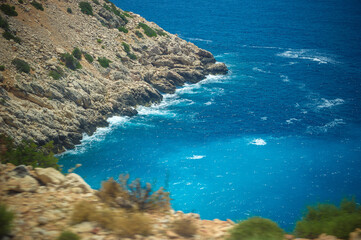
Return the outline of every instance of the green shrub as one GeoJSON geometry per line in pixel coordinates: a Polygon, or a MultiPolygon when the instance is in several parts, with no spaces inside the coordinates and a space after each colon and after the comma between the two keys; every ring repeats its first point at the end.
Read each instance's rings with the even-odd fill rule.
{"type": "Polygon", "coordinates": [[[127,55],[130,59],[135,60],[137,59],[136,55],[132,53],[128,53],[127,55]]]}
{"type": "Polygon", "coordinates": [[[57,239],[58,240],[80,240],[81,238],[76,234],[70,231],[63,231],[57,239]]]}
{"type": "Polygon", "coordinates": [[[73,70],[79,69],[83,68],[82,67],[78,60],[73,57],[74,56],[68,53],[65,53],[61,55],[61,61],[63,61],[65,63],[66,67],[67,67],[73,70]]]}
{"type": "Polygon", "coordinates": [[[100,57],[102,58],[98,57],[98,61],[102,67],[107,68],[109,67],[109,63],[112,62],[105,57],[100,57]]]}
{"type": "Polygon", "coordinates": [[[49,76],[50,76],[55,80],[57,80],[63,77],[64,76],[64,72],[58,65],[55,70],[51,70],[49,74],[49,76]]]}
{"type": "Polygon", "coordinates": [[[72,9],[71,8],[67,8],[67,12],[70,14],[72,14],[72,9]]]}
{"type": "Polygon", "coordinates": [[[5,70],[5,66],[4,65],[0,65],[0,71],[4,71],[5,70]]]}
{"type": "Polygon", "coordinates": [[[159,29],[155,29],[156,33],[161,36],[167,36],[167,35],[163,30],[159,29]]]}
{"type": "Polygon", "coordinates": [[[12,63],[16,68],[17,70],[21,72],[28,73],[30,72],[30,68],[29,64],[26,61],[16,58],[13,61],[12,59],[12,63]]]}
{"type": "Polygon", "coordinates": [[[97,0],[92,0],[94,4],[99,5],[100,5],[99,1],[97,0]]]}
{"type": "Polygon", "coordinates": [[[126,33],[128,33],[128,30],[124,27],[122,26],[117,29],[120,31],[126,33]]]}
{"type": "Polygon", "coordinates": [[[246,220],[240,222],[236,225],[230,230],[230,236],[227,240],[240,240],[238,239],[247,240],[283,240],[284,234],[283,230],[274,222],[268,219],[257,217],[253,217],[246,220]]]}
{"type": "Polygon", "coordinates": [[[15,6],[11,6],[7,4],[1,4],[0,6],[0,10],[5,14],[9,16],[18,16],[18,14],[15,9],[15,6]]]}
{"type": "Polygon", "coordinates": [[[138,38],[143,38],[144,37],[142,33],[139,31],[137,30],[136,29],[135,34],[138,38]]]}
{"type": "Polygon", "coordinates": [[[94,59],[93,58],[90,54],[86,53],[84,53],[84,56],[86,60],[90,63],[92,63],[94,59]]]}
{"type": "Polygon", "coordinates": [[[0,16],[0,28],[4,28],[2,29],[7,30],[9,29],[9,25],[6,19],[3,19],[1,15],[0,16]]]}
{"type": "Polygon", "coordinates": [[[15,215],[14,214],[13,212],[8,210],[6,206],[2,203],[0,203],[0,238],[1,238],[7,235],[11,232],[12,227],[12,223],[15,215]]]}
{"type": "Polygon", "coordinates": [[[82,13],[89,15],[93,15],[93,11],[92,7],[89,2],[80,2],[79,5],[80,8],[82,13]]]}
{"type": "Polygon", "coordinates": [[[324,233],[335,236],[342,239],[347,239],[350,233],[356,229],[361,227],[361,207],[356,202],[354,198],[350,200],[344,198],[339,207],[332,204],[319,204],[315,206],[309,206],[302,220],[297,222],[295,229],[295,233],[298,237],[315,238],[321,234],[324,233]]]}
{"type": "Polygon", "coordinates": [[[19,3],[22,4],[25,2],[22,0],[18,0],[19,3]]]}
{"type": "Polygon", "coordinates": [[[103,42],[102,39],[97,39],[97,43],[99,43],[99,44],[103,42]]]}
{"type": "Polygon", "coordinates": [[[38,2],[34,0],[31,2],[31,6],[32,5],[37,9],[43,11],[44,11],[44,9],[41,3],[38,2]]]}
{"type": "Polygon", "coordinates": [[[133,18],[128,12],[124,11],[123,10],[123,15],[129,18],[133,18]]]}
{"type": "Polygon", "coordinates": [[[123,47],[125,52],[128,53],[130,52],[130,47],[127,43],[123,42],[122,43],[123,47]]]}
{"type": "Polygon", "coordinates": [[[73,52],[72,53],[72,54],[76,59],[81,60],[82,56],[82,53],[79,48],[74,48],[73,52]]]}
{"type": "Polygon", "coordinates": [[[197,232],[197,226],[189,219],[181,219],[174,221],[172,224],[172,228],[175,233],[184,237],[190,237],[194,236],[197,232]]]}
{"type": "Polygon", "coordinates": [[[0,155],[0,161],[3,163],[11,163],[15,165],[30,165],[34,167],[52,167],[56,169],[60,169],[57,163],[58,159],[54,155],[52,151],[54,147],[52,141],[49,142],[42,146],[38,146],[32,141],[23,141],[17,145],[15,145],[13,140],[9,137],[3,136],[5,135],[0,135],[0,144],[5,145],[6,150],[4,154],[0,155]]]}
{"type": "Polygon", "coordinates": [[[16,43],[21,43],[21,39],[18,37],[12,34],[10,31],[6,30],[5,29],[5,33],[4,31],[2,35],[5,39],[9,40],[13,39],[16,43]]]}
{"type": "Polygon", "coordinates": [[[137,25],[143,29],[145,34],[149,37],[156,37],[157,35],[157,33],[151,28],[147,25],[143,23],[139,23],[139,25],[137,25]]]}

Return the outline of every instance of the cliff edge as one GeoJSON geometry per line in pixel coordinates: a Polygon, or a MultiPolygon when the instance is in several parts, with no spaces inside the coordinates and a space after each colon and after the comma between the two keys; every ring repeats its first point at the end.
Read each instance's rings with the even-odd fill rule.
{"type": "Polygon", "coordinates": [[[50,0],[38,2],[8,0],[1,3],[0,19],[2,24],[0,30],[0,66],[4,66],[0,74],[0,133],[11,136],[18,142],[24,139],[31,139],[40,144],[53,140],[59,151],[71,148],[80,142],[83,133],[92,134],[98,126],[107,126],[106,118],[115,115],[131,116],[137,113],[135,109],[136,105],[148,105],[162,101],[162,93],[173,93],[177,86],[181,86],[186,82],[196,83],[209,74],[226,74],[228,70],[224,64],[218,63],[210,52],[201,49],[193,44],[165,31],[155,24],[134,13],[123,11],[107,0],[83,2],[76,0],[50,0]]]}

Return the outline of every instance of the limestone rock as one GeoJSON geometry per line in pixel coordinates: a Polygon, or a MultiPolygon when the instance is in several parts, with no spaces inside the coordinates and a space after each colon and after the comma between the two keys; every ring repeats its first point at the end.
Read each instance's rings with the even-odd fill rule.
{"type": "Polygon", "coordinates": [[[325,234],[321,234],[316,240],[338,240],[338,238],[337,237],[325,234]]]}
{"type": "Polygon", "coordinates": [[[35,168],[36,175],[39,180],[46,185],[50,184],[59,185],[65,180],[65,176],[58,171],[53,168],[35,168]]]}
{"type": "Polygon", "coordinates": [[[361,240],[361,229],[357,228],[354,232],[350,233],[350,237],[349,240],[361,240]]]}
{"type": "Polygon", "coordinates": [[[36,179],[28,175],[25,176],[21,178],[17,177],[11,177],[8,181],[6,186],[8,191],[23,192],[35,192],[37,189],[39,185],[36,179]]]}

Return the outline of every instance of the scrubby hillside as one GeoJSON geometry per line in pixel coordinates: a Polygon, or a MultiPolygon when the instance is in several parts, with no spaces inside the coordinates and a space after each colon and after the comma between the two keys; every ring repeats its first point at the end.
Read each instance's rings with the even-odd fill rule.
{"type": "Polygon", "coordinates": [[[216,64],[212,54],[163,30],[154,23],[148,22],[139,15],[121,10],[109,1],[97,0],[86,2],[75,0],[52,0],[42,1],[13,0],[1,2],[0,58],[0,87],[0,132],[12,137],[18,142],[22,139],[32,139],[39,144],[53,140],[58,149],[70,148],[79,142],[84,132],[91,134],[97,127],[107,125],[106,119],[113,115],[136,115],[136,105],[147,105],[161,101],[162,97],[161,92],[170,93],[186,82],[198,82],[208,74],[224,74],[228,71],[224,64],[216,64]]]}

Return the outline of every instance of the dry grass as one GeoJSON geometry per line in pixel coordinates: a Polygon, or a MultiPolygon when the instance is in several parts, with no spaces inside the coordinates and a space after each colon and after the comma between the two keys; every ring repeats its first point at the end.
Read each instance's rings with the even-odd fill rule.
{"type": "Polygon", "coordinates": [[[172,223],[172,228],[175,233],[184,237],[190,237],[194,236],[197,232],[197,228],[195,224],[189,219],[179,219],[181,220],[177,220],[172,223]]]}

